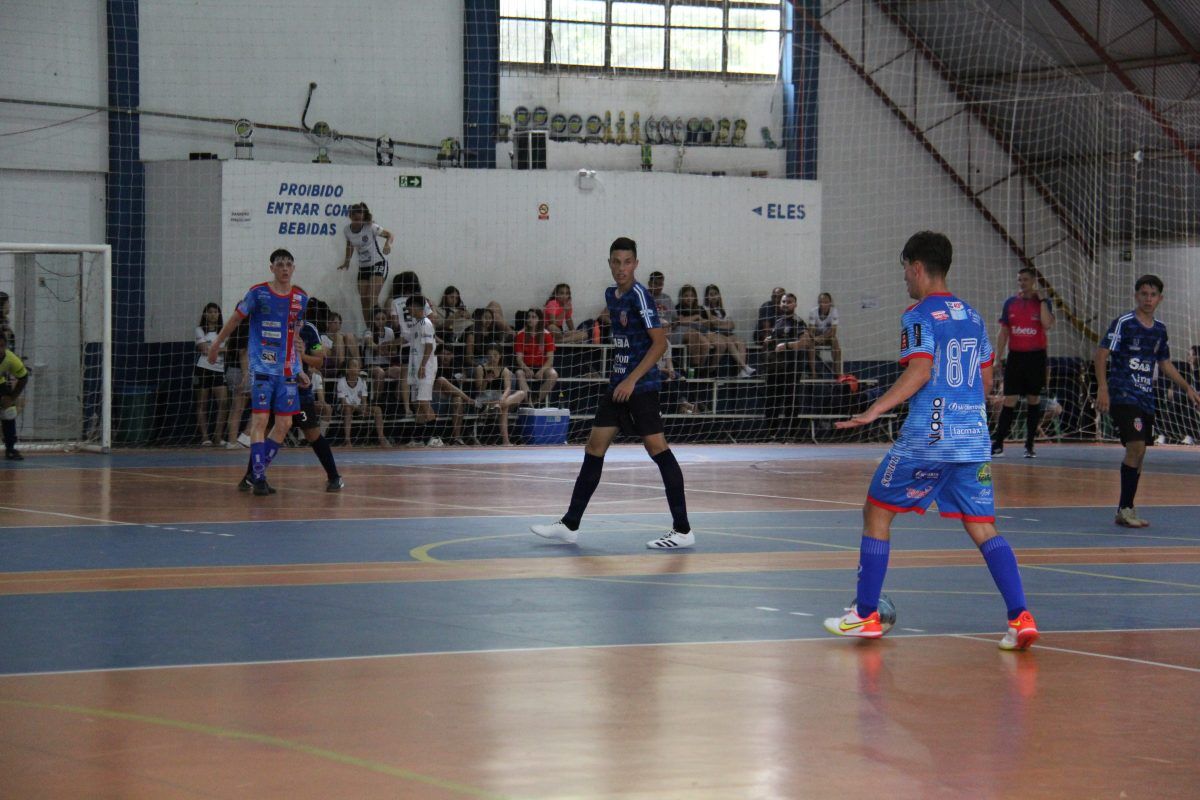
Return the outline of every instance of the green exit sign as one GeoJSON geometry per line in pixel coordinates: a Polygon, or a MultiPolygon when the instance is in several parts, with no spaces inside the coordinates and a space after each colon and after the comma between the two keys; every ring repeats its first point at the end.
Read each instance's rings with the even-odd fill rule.
{"type": "Polygon", "coordinates": [[[400,188],[422,188],[422,177],[415,175],[402,175],[398,177],[398,184],[400,188]]]}

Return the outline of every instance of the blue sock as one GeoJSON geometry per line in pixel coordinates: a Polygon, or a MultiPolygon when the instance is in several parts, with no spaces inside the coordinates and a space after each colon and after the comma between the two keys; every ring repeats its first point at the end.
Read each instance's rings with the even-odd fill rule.
{"type": "Polygon", "coordinates": [[[860,560],[858,568],[858,576],[856,602],[857,612],[862,618],[868,616],[878,608],[878,603],[887,569],[890,550],[890,541],[877,539],[864,535],[860,543],[860,560]]]}
{"type": "Polygon", "coordinates": [[[1006,604],[1009,620],[1014,619],[1026,609],[1025,599],[1022,582],[1014,552],[1002,536],[997,535],[986,542],[979,549],[984,558],[992,577],[1006,604]]]}
{"type": "Polygon", "coordinates": [[[252,480],[255,482],[265,479],[265,443],[261,442],[252,442],[250,449],[250,455],[252,467],[252,480]]]}
{"type": "Polygon", "coordinates": [[[266,469],[270,465],[280,448],[281,445],[268,437],[264,441],[264,459],[263,468],[264,474],[266,469]]]}

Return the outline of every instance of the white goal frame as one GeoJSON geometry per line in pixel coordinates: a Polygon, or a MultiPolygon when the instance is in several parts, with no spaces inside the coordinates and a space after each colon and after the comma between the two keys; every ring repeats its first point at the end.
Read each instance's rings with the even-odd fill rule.
{"type": "Polygon", "coordinates": [[[107,244],[61,244],[0,242],[0,254],[78,254],[81,258],[85,254],[95,254],[100,256],[99,264],[102,271],[101,374],[101,421],[99,442],[81,441],[77,442],[65,441],[62,446],[66,448],[77,446],[81,449],[110,453],[112,442],[112,409],[113,347],[112,246],[107,244]]]}

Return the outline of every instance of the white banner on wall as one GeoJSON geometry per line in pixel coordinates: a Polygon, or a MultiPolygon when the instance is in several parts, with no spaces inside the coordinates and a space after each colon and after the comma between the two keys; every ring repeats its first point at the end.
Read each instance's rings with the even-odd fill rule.
{"type": "Polygon", "coordinates": [[[180,162],[146,165],[171,179],[148,180],[150,215],[162,215],[159,225],[148,222],[147,304],[174,305],[186,319],[172,325],[164,313],[146,328],[150,341],[188,339],[200,308],[217,294],[227,315],[250,285],[269,279],[268,256],[277,247],[287,247],[297,258],[296,282],[341,312],[352,329],[361,326],[355,270],[337,271],[345,255],[344,226],[349,205],[366,201],[377,223],[396,235],[388,280],[402,270],[415,270],[433,303],[447,285],[457,285],[470,308],[497,300],[510,318],[516,309],[542,305],[558,281],[572,284],[577,320],[593,315],[603,304],[603,289],[612,282],[606,264],[608,245],[619,235],[638,241],[641,282],[655,269],[665,272],[667,291],[673,295],[681,284],[719,284],[733,317],[751,321],[773,286],[782,285],[801,296],[801,307],[820,290],[821,185],[809,181],[619,172],[441,170],[223,161],[219,173],[180,162]],[[196,241],[196,231],[209,231],[220,243],[196,241]],[[198,218],[178,220],[181,212],[198,218]]]}

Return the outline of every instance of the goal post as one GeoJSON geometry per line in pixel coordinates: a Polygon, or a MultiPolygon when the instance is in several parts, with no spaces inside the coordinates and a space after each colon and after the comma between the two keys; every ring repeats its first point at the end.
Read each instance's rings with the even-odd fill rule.
{"type": "Polygon", "coordinates": [[[113,428],[113,360],[112,247],[105,244],[61,244],[0,242],[0,284],[10,296],[7,324],[13,329],[16,354],[24,360],[31,377],[19,403],[18,436],[22,449],[68,450],[85,449],[106,452],[111,448],[113,428]]]}

